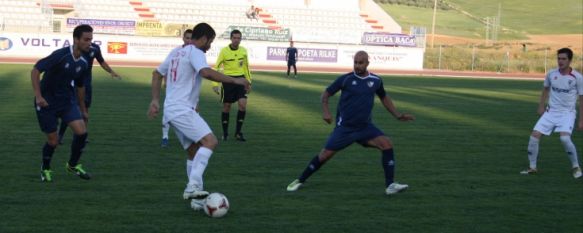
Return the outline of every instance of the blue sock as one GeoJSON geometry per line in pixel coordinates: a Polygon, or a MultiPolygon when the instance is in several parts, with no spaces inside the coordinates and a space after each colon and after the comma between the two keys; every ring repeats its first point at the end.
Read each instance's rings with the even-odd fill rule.
{"type": "Polygon", "coordinates": [[[52,157],[54,153],[56,147],[54,147],[50,145],[47,143],[45,143],[42,153],[42,170],[49,170],[52,157]]]}
{"type": "Polygon", "coordinates": [[[385,150],[382,151],[382,164],[384,171],[386,187],[387,187],[394,182],[394,174],[395,166],[394,153],[392,147],[391,149],[385,150]]]}
{"type": "Polygon", "coordinates": [[[322,164],[319,160],[318,155],[316,155],[310,162],[299,178],[299,180],[302,184],[303,183],[315,172],[322,166],[322,164]]]}
{"type": "Polygon", "coordinates": [[[73,137],[73,141],[71,147],[71,156],[69,162],[68,161],[69,166],[73,167],[76,166],[81,156],[82,151],[85,146],[87,137],[89,135],[87,133],[80,135],[76,135],[73,137]]]}

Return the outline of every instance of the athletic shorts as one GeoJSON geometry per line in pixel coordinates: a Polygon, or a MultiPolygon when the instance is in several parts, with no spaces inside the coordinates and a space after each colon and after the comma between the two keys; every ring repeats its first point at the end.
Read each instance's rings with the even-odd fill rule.
{"type": "Polygon", "coordinates": [[[59,117],[63,123],[67,124],[73,121],[82,119],[82,115],[77,104],[71,103],[64,103],[56,104],[58,103],[53,103],[48,106],[44,108],[37,106],[35,101],[33,97],[33,103],[41,131],[45,133],[52,133],[57,131],[58,121],[59,117]]]}
{"type": "Polygon", "coordinates": [[[185,150],[192,144],[198,142],[205,136],[213,133],[208,125],[204,120],[196,111],[192,110],[187,113],[182,114],[171,119],[168,123],[174,128],[176,136],[182,145],[185,150]]]}
{"type": "Polygon", "coordinates": [[[570,112],[552,112],[546,111],[540,118],[536,124],[534,130],[538,131],[545,135],[549,135],[553,132],[563,132],[571,134],[572,133],[576,117],[576,111],[570,112]]]}
{"type": "Polygon", "coordinates": [[[297,65],[296,64],[296,61],[294,60],[288,60],[287,65],[288,67],[293,66],[297,65]]]}
{"type": "Polygon", "coordinates": [[[329,137],[327,142],[325,146],[325,149],[334,151],[338,151],[343,149],[355,142],[367,147],[367,142],[375,138],[384,134],[380,129],[376,128],[373,124],[369,124],[369,125],[363,128],[352,128],[340,126],[337,126],[329,137]]]}
{"type": "MultiPolygon", "coordinates": [[[[243,98],[247,98],[247,93],[245,90],[244,86],[240,85],[232,84],[228,83],[224,83],[222,84],[221,93],[221,99],[223,103],[232,103],[236,102],[240,99],[243,98]]],[[[243,76],[232,76],[230,77],[237,78],[246,78],[243,76]]]]}

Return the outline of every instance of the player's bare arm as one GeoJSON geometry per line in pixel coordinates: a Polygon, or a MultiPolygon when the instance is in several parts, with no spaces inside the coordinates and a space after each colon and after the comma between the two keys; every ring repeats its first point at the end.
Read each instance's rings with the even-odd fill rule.
{"type": "Polygon", "coordinates": [[[31,72],[31,78],[33,89],[34,92],[36,105],[42,107],[46,107],[48,106],[48,102],[43,98],[40,89],[40,73],[41,73],[38,69],[34,68],[33,68],[31,72]]]}
{"type": "Polygon", "coordinates": [[[322,117],[325,122],[329,124],[333,123],[332,122],[332,116],[330,112],[328,103],[329,101],[329,97],[332,95],[326,91],[324,91],[321,96],[322,112],[323,113],[322,117]]]}
{"type": "Polygon", "coordinates": [[[548,99],[549,93],[550,88],[548,87],[544,87],[543,91],[542,91],[539,103],[537,110],[537,114],[540,115],[541,115],[545,112],[547,99],[548,99]]]}
{"type": "Polygon", "coordinates": [[[405,113],[401,113],[398,111],[393,103],[391,98],[387,95],[382,99],[382,103],[385,108],[396,118],[401,121],[411,121],[415,120],[415,117],[413,115],[405,113]]]}
{"type": "Polygon", "coordinates": [[[245,91],[249,91],[250,87],[250,83],[246,79],[242,78],[238,78],[240,79],[230,77],[216,71],[210,68],[203,68],[200,72],[201,76],[210,80],[223,83],[231,83],[233,84],[245,86],[245,91]]]}
{"type": "Polygon", "coordinates": [[[579,95],[579,109],[578,126],[577,130],[583,130],[583,95],[579,95]]]}
{"type": "Polygon", "coordinates": [[[151,93],[152,99],[149,108],[148,113],[148,117],[151,119],[155,118],[158,115],[160,106],[159,107],[160,92],[163,76],[156,70],[154,70],[152,74],[152,80],[151,87],[152,85],[151,93]]]}
{"type": "Polygon", "coordinates": [[[89,114],[87,108],[85,104],[85,87],[83,86],[79,87],[76,87],[76,91],[78,103],[80,110],[85,121],[87,121],[89,117],[89,114]]]}
{"type": "Polygon", "coordinates": [[[107,62],[103,61],[105,62],[100,63],[100,66],[107,72],[112,76],[110,77],[120,80],[121,78],[121,76],[120,76],[109,66],[107,62]]]}

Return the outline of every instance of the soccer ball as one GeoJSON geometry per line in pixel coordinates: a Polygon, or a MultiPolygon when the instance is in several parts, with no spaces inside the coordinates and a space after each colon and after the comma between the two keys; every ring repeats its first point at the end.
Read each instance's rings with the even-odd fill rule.
{"type": "Polygon", "coordinates": [[[220,193],[213,193],[209,194],[205,201],[204,210],[205,212],[209,217],[218,218],[222,217],[227,214],[228,211],[230,206],[228,200],[226,196],[220,193]]]}

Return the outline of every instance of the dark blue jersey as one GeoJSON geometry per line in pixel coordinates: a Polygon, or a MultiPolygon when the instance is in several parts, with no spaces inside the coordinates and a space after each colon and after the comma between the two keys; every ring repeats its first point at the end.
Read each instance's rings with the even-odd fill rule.
{"type": "Polygon", "coordinates": [[[85,78],[85,85],[91,85],[92,74],[92,70],[94,59],[96,59],[100,64],[104,62],[104,59],[101,52],[99,45],[92,43],[90,47],[90,51],[88,52],[83,54],[83,55],[87,61],[89,66],[87,75],[85,78]]]}
{"type": "Polygon", "coordinates": [[[69,46],[56,50],[50,55],[38,61],[34,67],[41,72],[44,72],[43,77],[40,83],[41,94],[49,104],[60,103],[72,103],[76,101],[73,87],[71,84],[74,80],[76,86],[81,87],[84,85],[83,79],[87,74],[89,66],[88,62],[84,56],[82,56],[77,59],[74,58],[72,46],[69,46]]]}
{"type": "Polygon", "coordinates": [[[336,119],[336,125],[354,128],[360,128],[368,126],[371,122],[375,94],[381,99],[385,97],[386,93],[384,89],[383,83],[381,78],[371,73],[365,77],[360,77],[353,72],[341,76],[325,90],[331,95],[332,95],[341,90],[340,100],[338,104],[336,119]]]}
{"type": "Polygon", "coordinates": [[[287,47],[288,61],[296,61],[296,55],[298,52],[297,48],[293,47],[289,47],[288,49],[287,47]]]}

